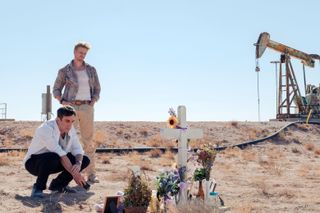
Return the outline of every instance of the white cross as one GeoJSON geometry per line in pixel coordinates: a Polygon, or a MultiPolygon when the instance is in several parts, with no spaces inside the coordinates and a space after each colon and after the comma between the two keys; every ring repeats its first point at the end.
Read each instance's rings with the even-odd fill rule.
{"type": "MultiPolygon", "coordinates": [[[[187,145],[188,139],[194,139],[201,138],[203,137],[203,133],[202,129],[192,129],[188,128],[186,121],[186,107],[184,106],[178,106],[178,116],[177,118],[179,122],[179,129],[175,129],[169,128],[161,129],[160,132],[161,137],[163,137],[167,139],[178,139],[178,168],[184,167],[187,168],[188,149],[187,145]]],[[[179,204],[183,204],[186,203],[187,197],[187,187],[184,187],[179,193],[179,204]]]]}

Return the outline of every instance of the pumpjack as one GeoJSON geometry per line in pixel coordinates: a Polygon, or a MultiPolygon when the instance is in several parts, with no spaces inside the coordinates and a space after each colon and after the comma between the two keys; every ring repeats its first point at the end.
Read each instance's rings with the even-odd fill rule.
{"type": "MultiPolygon", "coordinates": [[[[305,66],[313,68],[315,64],[315,60],[320,60],[320,56],[315,54],[308,54],[280,43],[271,40],[269,33],[264,32],[259,35],[257,43],[255,43],[256,49],[256,61],[263,55],[267,47],[281,53],[280,60],[278,64],[279,68],[278,82],[277,89],[278,89],[277,96],[277,109],[276,120],[304,120],[308,118],[316,119],[320,119],[320,84],[318,87],[310,84],[306,85],[305,72],[305,66]],[[291,61],[291,57],[301,60],[303,65],[304,77],[305,96],[302,96],[291,61]],[[284,70],[282,69],[284,64],[284,70]]],[[[255,71],[259,72],[260,70],[258,63],[255,71]]]]}

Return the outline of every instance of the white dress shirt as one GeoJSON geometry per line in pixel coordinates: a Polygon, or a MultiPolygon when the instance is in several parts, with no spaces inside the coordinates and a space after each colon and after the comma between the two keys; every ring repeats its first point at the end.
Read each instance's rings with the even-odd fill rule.
{"type": "Polygon", "coordinates": [[[28,159],[31,158],[31,154],[40,154],[49,152],[53,152],[57,153],[60,157],[66,155],[70,152],[75,156],[79,154],[84,154],[83,149],[79,141],[76,131],[74,127],[72,127],[68,134],[64,137],[70,138],[67,142],[63,148],[59,143],[60,133],[56,120],[50,120],[45,122],[39,127],[37,129],[28,150],[23,162],[25,164],[28,159]]]}

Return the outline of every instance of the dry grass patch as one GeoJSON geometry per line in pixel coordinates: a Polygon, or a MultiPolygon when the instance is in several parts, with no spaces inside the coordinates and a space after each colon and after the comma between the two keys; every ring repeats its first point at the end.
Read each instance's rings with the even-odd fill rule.
{"type": "Polygon", "coordinates": [[[6,155],[7,157],[11,157],[15,158],[19,160],[23,160],[26,154],[25,152],[17,151],[9,151],[11,152],[7,152],[6,155]]]}
{"type": "Polygon", "coordinates": [[[106,159],[102,159],[101,163],[104,164],[111,164],[111,163],[109,158],[104,158],[106,159]]]}
{"type": "Polygon", "coordinates": [[[28,128],[20,130],[20,136],[28,139],[32,139],[32,138],[34,134],[35,129],[33,128],[28,128]]]}
{"type": "Polygon", "coordinates": [[[186,203],[188,204],[178,206],[174,205],[168,205],[168,213],[218,213],[220,212],[219,209],[208,206],[203,203],[203,201],[197,200],[192,201],[194,202],[186,203]]]}
{"type": "Polygon", "coordinates": [[[161,156],[164,158],[170,160],[175,160],[176,153],[175,153],[171,151],[167,151],[161,156]]]}
{"type": "Polygon", "coordinates": [[[214,165],[214,169],[221,171],[228,171],[232,169],[233,164],[231,163],[219,161],[220,162],[216,162],[214,165]]]}
{"type": "Polygon", "coordinates": [[[224,151],[223,152],[226,158],[240,157],[241,155],[241,149],[237,147],[233,147],[235,148],[228,148],[224,151]]]}
{"type": "Polygon", "coordinates": [[[297,174],[302,177],[306,177],[309,176],[309,172],[312,170],[312,166],[306,163],[302,164],[304,165],[301,165],[299,169],[297,170],[297,174]]]}
{"type": "Polygon", "coordinates": [[[144,161],[141,161],[139,165],[142,171],[156,171],[153,167],[152,163],[144,161]]]}
{"type": "Polygon", "coordinates": [[[248,203],[242,202],[240,203],[232,209],[236,213],[248,213],[257,212],[256,210],[255,212],[255,207],[251,204],[253,203],[248,203]]]}
{"type": "MultiPolygon", "coordinates": [[[[216,142],[210,141],[206,138],[202,138],[202,139],[191,140],[188,142],[188,146],[194,148],[198,148],[206,144],[208,144],[212,145],[216,144],[216,142]]],[[[175,143],[176,148],[178,145],[178,143],[175,143]]]]}
{"type": "Polygon", "coordinates": [[[265,178],[261,177],[254,177],[252,180],[252,182],[257,189],[260,194],[267,197],[271,197],[272,193],[268,190],[271,188],[267,183],[265,178]]]}
{"type": "Polygon", "coordinates": [[[260,132],[256,129],[248,129],[244,132],[246,132],[246,136],[247,135],[249,140],[253,140],[257,139],[260,135],[260,132]]]}
{"type": "Polygon", "coordinates": [[[144,156],[140,154],[137,152],[132,152],[125,156],[125,157],[130,165],[135,165],[140,166],[141,170],[154,171],[151,163],[145,160],[144,156]]]}
{"type": "Polygon", "coordinates": [[[275,136],[275,139],[276,141],[288,143],[286,135],[287,134],[283,131],[282,131],[278,133],[279,134],[275,136]]]}
{"type": "Polygon", "coordinates": [[[4,191],[4,190],[1,189],[0,192],[0,196],[9,196],[9,193],[4,191]]]}
{"type": "Polygon", "coordinates": [[[148,129],[146,128],[141,130],[140,129],[139,134],[143,137],[148,137],[149,133],[148,135],[148,129]]]}
{"type": "Polygon", "coordinates": [[[270,159],[270,157],[266,155],[260,155],[258,161],[259,165],[263,167],[268,167],[266,166],[274,165],[275,163],[273,159],[270,159]]]}
{"type": "Polygon", "coordinates": [[[299,130],[305,131],[303,132],[309,131],[309,129],[310,129],[308,124],[295,124],[299,130]]]}
{"type": "Polygon", "coordinates": [[[9,165],[9,162],[6,155],[4,154],[0,154],[0,166],[5,166],[9,165]]]}
{"type": "Polygon", "coordinates": [[[95,142],[97,146],[99,146],[105,143],[107,139],[106,133],[100,130],[97,130],[94,135],[94,142],[95,142]]]}
{"type": "Polygon", "coordinates": [[[100,160],[103,160],[107,158],[107,159],[111,159],[118,155],[117,153],[96,153],[96,158],[100,160]]]}
{"type": "Polygon", "coordinates": [[[141,155],[136,151],[132,151],[134,152],[131,152],[127,154],[121,155],[121,157],[125,159],[128,163],[130,165],[140,165],[143,160],[144,162],[144,159],[142,159],[142,155],[141,155]]]}
{"type": "Polygon", "coordinates": [[[113,171],[106,176],[105,177],[106,180],[118,182],[116,181],[125,181],[125,177],[127,177],[127,173],[126,171],[122,171],[116,170],[118,171],[113,171]]]}
{"type": "Polygon", "coordinates": [[[270,166],[270,171],[274,174],[278,176],[281,176],[282,175],[284,170],[282,165],[277,163],[275,164],[271,167],[270,166]]]}
{"type": "Polygon", "coordinates": [[[159,149],[155,149],[151,150],[150,152],[148,152],[150,157],[153,158],[157,158],[161,156],[162,155],[162,151],[159,149]]]}
{"type": "Polygon", "coordinates": [[[307,143],[306,145],[305,143],[305,148],[309,151],[313,151],[315,148],[315,144],[313,143],[307,143]]]}
{"type": "Polygon", "coordinates": [[[257,155],[255,151],[251,149],[252,150],[245,150],[243,151],[241,156],[242,156],[243,159],[247,161],[255,161],[257,157],[257,155]]]}
{"type": "Polygon", "coordinates": [[[296,147],[292,147],[291,150],[293,153],[300,154],[302,153],[302,150],[300,148],[296,147]]]}
{"type": "Polygon", "coordinates": [[[320,155],[320,148],[318,146],[315,150],[315,154],[318,155],[320,155]]]}
{"type": "Polygon", "coordinates": [[[159,162],[161,166],[168,166],[168,167],[173,165],[176,161],[176,154],[174,152],[170,151],[166,151],[161,157],[160,159],[159,157],[159,162]]]}
{"type": "Polygon", "coordinates": [[[26,153],[25,152],[15,151],[9,151],[11,152],[4,153],[0,153],[0,166],[4,166],[12,164],[21,163],[24,158],[26,153]]]}
{"type": "Polygon", "coordinates": [[[290,199],[296,196],[295,195],[295,194],[292,190],[288,189],[285,189],[281,190],[278,194],[278,196],[283,197],[290,199]]]}
{"type": "Polygon", "coordinates": [[[144,143],[148,146],[153,147],[161,147],[159,146],[168,147],[173,147],[173,143],[172,140],[165,140],[163,139],[159,136],[153,136],[155,137],[151,137],[150,140],[149,140],[144,143]]]}
{"type": "Polygon", "coordinates": [[[238,128],[239,126],[238,127],[238,122],[236,121],[231,121],[230,124],[232,127],[238,128]]]}
{"type": "Polygon", "coordinates": [[[282,150],[275,148],[273,148],[269,150],[266,152],[267,155],[270,159],[279,160],[283,157],[283,151],[280,151],[282,150]]]}
{"type": "Polygon", "coordinates": [[[278,176],[281,176],[283,172],[283,168],[280,161],[276,159],[265,155],[261,155],[260,157],[259,155],[259,162],[258,160],[259,165],[266,169],[266,171],[272,174],[274,174],[278,176]]]}

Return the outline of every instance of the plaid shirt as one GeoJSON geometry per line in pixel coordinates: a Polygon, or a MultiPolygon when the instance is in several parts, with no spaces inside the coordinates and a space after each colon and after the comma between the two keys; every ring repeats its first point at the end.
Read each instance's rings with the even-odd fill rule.
{"type": "MultiPolygon", "coordinates": [[[[53,93],[54,97],[61,96],[62,100],[70,102],[75,100],[75,98],[77,94],[79,88],[77,76],[75,72],[75,70],[73,66],[73,61],[70,62],[72,63],[70,63],[61,69],[59,71],[53,87],[53,93]],[[62,96],[62,91],[64,87],[63,95],[62,96]]],[[[98,100],[100,96],[100,91],[101,89],[97,73],[95,68],[92,66],[86,63],[84,63],[87,74],[89,79],[89,83],[91,98],[91,100],[98,100]]]]}

